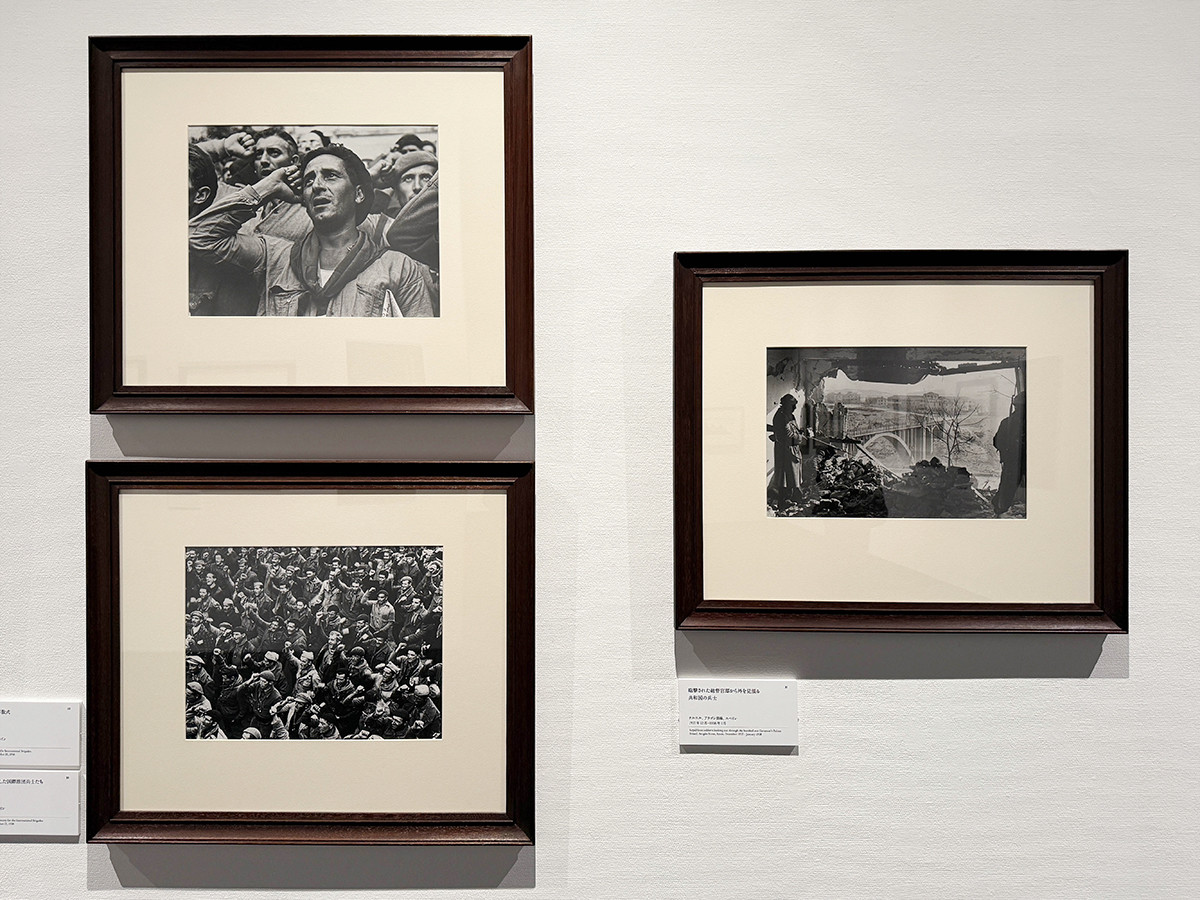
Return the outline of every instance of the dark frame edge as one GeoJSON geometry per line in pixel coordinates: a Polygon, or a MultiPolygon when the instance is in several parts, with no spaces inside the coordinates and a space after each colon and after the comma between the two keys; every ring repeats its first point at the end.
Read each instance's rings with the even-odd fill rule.
{"type": "Polygon", "coordinates": [[[292,822],[283,818],[253,822],[231,819],[185,822],[155,821],[132,821],[116,818],[107,822],[93,834],[89,832],[88,843],[107,844],[138,843],[270,845],[480,845],[533,846],[532,836],[518,825],[509,822],[481,823],[436,822],[404,824],[386,824],[359,822],[323,823],[292,822]]]}
{"type": "Polygon", "coordinates": [[[534,563],[535,541],[535,475],[532,462],[523,474],[517,475],[507,491],[507,538],[509,543],[508,592],[507,719],[510,730],[516,733],[508,741],[506,766],[508,770],[506,812],[514,827],[522,833],[530,844],[534,843],[535,797],[535,573],[534,563]]]}
{"type": "Polygon", "coordinates": [[[698,609],[690,613],[678,626],[683,631],[739,630],[760,631],[889,633],[1071,633],[1109,634],[1128,633],[1125,628],[1103,612],[1057,613],[993,613],[985,611],[942,612],[938,613],[916,610],[901,612],[866,609],[853,613],[816,611],[698,609]]]}
{"type": "Polygon", "coordinates": [[[90,843],[119,813],[119,791],[116,774],[119,770],[119,667],[93,670],[93,661],[118,658],[116,608],[113,600],[119,593],[113,561],[116,548],[113,539],[117,525],[112,484],[102,466],[88,460],[85,469],[86,510],[87,656],[86,754],[87,770],[85,836],[90,843]]]}
{"type": "Polygon", "coordinates": [[[1095,282],[1094,357],[1096,394],[1093,399],[1095,525],[1093,534],[1096,578],[1095,584],[1098,606],[1125,634],[1128,630],[1128,250],[1111,251],[1111,258],[1095,282]],[[1100,572],[1111,572],[1111,578],[1099,578],[1100,572]]]}
{"type": "Polygon", "coordinates": [[[356,393],[347,388],[332,406],[328,397],[297,392],[289,395],[250,391],[239,393],[210,393],[201,389],[189,394],[152,393],[135,391],[94,395],[92,413],[106,415],[173,414],[177,415],[292,414],[325,415],[411,414],[419,415],[528,415],[533,411],[523,400],[513,395],[495,394],[485,389],[459,391],[436,396],[392,392],[384,394],[356,393]]]}
{"type": "Polygon", "coordinates": [[[116,349],[120,343],[118,304],[120,271],[116,264],[120,254],[119,235],[119,206],[117,199],[121,177],[119,156],[116,152],[116,123],[120,117],[116,62],[102,40],[89,37],[89,197],[90,383],[90,412],[97,412],[112,399],[121,382],[116,361],[116,349]]]}
{"type": "Polygon", "coordinates": [[[508,385],[514,401],[523,407],[513,412],[532,413],[534,408],[534,248],[533,153],[533,100],[532,37],[524,37],[523,43],[504,67],[505,218],[506,264],[505,273],[507,352],[506,368],[508,385]]]}
{"type": "Polygon", "coordinates": [[[162,64],[178,60],[196,63],[217,57],[217,65],[225,65],[222,55],[262,56],[266,44],[275,56],[299,55],[303,56],[318,55],[335,59],[351,50],[385,58],[408,54],[447,54],[447,58],[464,55],[491,63],[502,62],[516,54],[530,43],[529,35],[450,34],[420,34],[398,35],[374,34],[293,34],[267,35],[207,35],[203,37],[203,50],[198,51],[197,37],[193,35],[91,35],[88,42],[104,53],[123,62],[145,62],[162,64]]]}
{"type": "Polygon", "coordinates": [[[703,282],[687,264],[686,254],[676,253],[674,257],[674,391],[673,395],[674,457],[675,625],[680,629],[703,600],[703,541],[701,493],[696,487],[701,483],[702,422],[700,398],[701,352],[701,310],[703,282]]]}

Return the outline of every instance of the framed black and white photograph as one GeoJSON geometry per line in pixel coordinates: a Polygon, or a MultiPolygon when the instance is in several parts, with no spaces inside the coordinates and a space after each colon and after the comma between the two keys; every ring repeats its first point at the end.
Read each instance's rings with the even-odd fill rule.
{"type": "Polygon", "coordinates": [[[191,316],[268,316],[412,318],[440,315],[437,126],[401,126],[266,126],[209,125],[188,128],[188,310],[191,316]]]}
{"type": "Polygon", "coordinates": [[[198,462],[88,462],[88,840],[109,843],[533,843],[533,477],[530,463],[198,462]]]}
{"type": "Polygon", "coordinates": [[[775,516],[930,518],[1025,518],[1026,396],[1025,347],[863,347],[829,348],[768,348],[766,355],[768,424],[767,515],[775,516]]]}
{"type": "Polygon", "coordinates": [[[353,546],[263,547],[186,547],[185,722],[187,739],[376,740],[441,739],[443,628],[443,548],[439,546],[353,546]]]}
{"type": "Polygon", "coordinates": [[[675,265],[675,467],[676,623],[680,628],[884,631],[1123,631],[1127,628],[1126,259],[1125,251],[816,251],[788,253],[679,253],[675,265]]]}
{"type": "Polygon", "coordinates": [[[91,39],[92,412],[528,413],[532,411],[532,144],[531,43],[528,37],[98,37],[91,39]]]}

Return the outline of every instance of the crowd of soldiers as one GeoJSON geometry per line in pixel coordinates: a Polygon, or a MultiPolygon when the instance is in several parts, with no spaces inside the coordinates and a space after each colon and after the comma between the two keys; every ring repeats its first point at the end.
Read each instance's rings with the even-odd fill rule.
{"type": "Polygon", "coordinates": [[[401,134],[387,151],[367,160],[323,130],[277,126],[254,129],[210,125],[189,141],[189,312],[198,316],[310,316],[427,317],[440,315],[438,158],[435,143],[413,133],[401,134]]]}
{"type": "Polygon", "coordinates": [[[438,547],[344,547],[293,547],[189,548],[186,552],[186,736],[191,739],[375,739],[438,738],[441,734],[442,600],[442,549],[438,547]]]}

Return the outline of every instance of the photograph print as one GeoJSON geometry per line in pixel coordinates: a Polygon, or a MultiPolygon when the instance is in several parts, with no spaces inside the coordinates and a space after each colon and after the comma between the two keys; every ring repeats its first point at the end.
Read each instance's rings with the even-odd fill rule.
{"type": "Polygon", "coordinates": [[[440,315],[438,181],[438,130],[436,125],[209,125],[188,127],[188,173],[189,313],[196,316],[435,317],[440,315]]]}
{"type": "Polygon", "coordinates": [[[782,347],[766,349],[766,450],[767,516],[775,517],[1026,518],[1026,351],[1021,347],[782,347]]]}
{"type": "Polygon", "coordinates": [[[185,660],[185,719],[187,740],[293,740],[436,739],[441,737],[443,550],[441,546],[186,547],[184,561],[186,591],[185,660]]]}

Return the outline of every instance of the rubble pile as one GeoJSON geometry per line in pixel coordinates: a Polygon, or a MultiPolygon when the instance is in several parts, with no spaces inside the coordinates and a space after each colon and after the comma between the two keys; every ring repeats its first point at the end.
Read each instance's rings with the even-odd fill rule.
{"type": "Polygon", "coordinates": [[[957,466],[944,466],[935,456],[932,460],[916,462],[911,472],[885,487],[886,501],[890,516],[912,518],[993,518],[995,514],[987,500],[979,495],[973,488],[972,477],[966,468],[957,466]]]}
{"type": "Polygon", "coordinates": [[[998,517],[1003,518],[1009,518],[1024,519],[1027,517],[1026,506],[1026,502],[1022,500],[1018,500],[1013,502],[1011,506],[1003,513],[998,517]]]}
{"type": "Polygon", "coordinates": [[[881,486],[882,474],[881,469],[868,460],[851,459],[841,455],[831,455],[819,464],[817,486],[819,492],[813,501],[809,511],[812,516],[863,517],[886,517],[888,513],[883,490],[881,486]]]}

